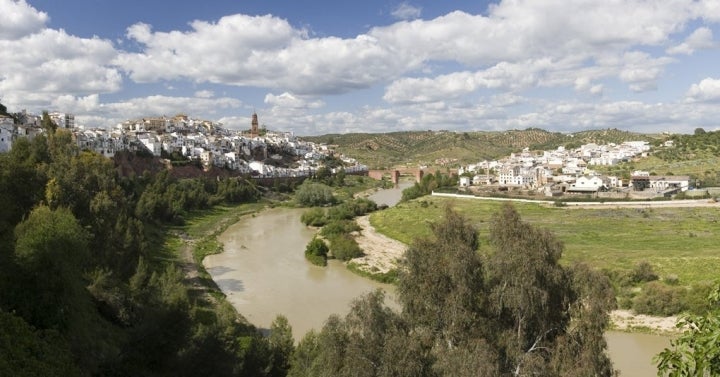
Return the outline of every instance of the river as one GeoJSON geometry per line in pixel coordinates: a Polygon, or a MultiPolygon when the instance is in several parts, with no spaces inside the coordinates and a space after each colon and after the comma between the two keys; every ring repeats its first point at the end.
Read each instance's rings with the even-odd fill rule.
{"type": "MultiPolygon", "coordinates": [[[[330,314],[346,314],[353,299],[378,288],[385,290],[392,300],[394,286],[378,283],[351,273],[340,262],[331,260],[326,268],[312,265],[304,259],[304,248],[316,232],[298,221],[304,209],[274,208],[245,218],[227,229],[218,239],[224,244],[225,252],[206,257],[203,263],[212,277],[238,311],[259,328],[268,328],[278,313],[285,315],[291,324],[296,342],[311,329],[320,329],[330,314]]],[[[656,370],[651,360],[653,356],[669,345],[669,339],[663,336],[609,331],[606,335],[610,355],[617,369],[625,376],[642,377],[656,376],[656,370]]],[[[393,205],[399,200],[402,189],[410,184],[406,183],[398,188],[378,191],[369,197],[379,204],[393,205]]]]}

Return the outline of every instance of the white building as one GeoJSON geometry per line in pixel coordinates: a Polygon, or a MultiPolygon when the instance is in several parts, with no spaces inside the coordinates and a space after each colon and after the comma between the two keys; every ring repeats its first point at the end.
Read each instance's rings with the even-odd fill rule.
{"type": "Polygon", "coordinates": [[[596,176],[588,177],[590,176],[583,176],[578,178],[577,178],[576,182],[568,187],[566,191],[569,192],[583,192],[587,193],[592,192],[597,192],[600,188],[604,186],[604,182],[600,177],[596,176]]]}
{"type": "Polygon", "coordinates": [[[10,151],[15,133],[15,129],[14,122],[13,118],[4,115],[0,115],[0,153],[10,151]]]}

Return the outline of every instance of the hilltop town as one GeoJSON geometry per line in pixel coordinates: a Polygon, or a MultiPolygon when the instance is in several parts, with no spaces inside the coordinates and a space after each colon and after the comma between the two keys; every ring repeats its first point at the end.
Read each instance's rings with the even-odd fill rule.
{"type": "MultiPolygon", "coordinates": [[[[326,146],[300,140],[291,132],[278,132],[270,131],[259,125],[257,114],[253,113],[247,130],[231,130],[223,127],[220,123],[192,118],[182,114],[172,117],[141,118],[120,123],[111,129],[77,127],[71,114],[54,112],[45,114],[57,128],[69,130],[80,150],[91,150],[111,159],[119,151],[139,152],[168,159],[179,159],[198,163],[204,168],[217,167],[258,178],[285,177],[300,177],[312,175],[329,156],[340,158],[347,173],[366,172],[367,167],[348,157],[335,155],[326,146]]],[[[0,115],[0,152],[10,151],[14,141],[21,137],[32,138],[47,131],[42,126],[44,116],[29,114],[24,111],[13,116],[0,115]]]]}
{"type": "MultiPolygon", "coordinates": [[[[256,113],[252,114],[247,130],[231,130],[216,122],[192,118],[182,113],[173,117],[150,117],[124,121],[111,129],[77,127],[73,115],[57,112],[35,115],[23,111],[12,115],[0,115],[0,152],[11,150],[14,141],[21,137],[32,138],[47,131],[43,126],[43,115],[56,127],[69,130],[80,150],[91,150],[110,158],[120,151],[140,152],[168,160],[192,162],[206,169],[215,167],[258,178],[304,177],[312,175],[331,156],[341,160],[347,173],[365,174],[369,169],[354,158],[343,155],[326,144],[301,140],[291,132],[270,131],[260,124],[256,113]]],[[[649,141],[637,140],[604,144],[588,143],[575,148],[558,147],[554,150],[532,151],[528,148],[504,158],[483,161],[458,167],[459,189],[482,194],[505,191],[524,191],[547,197],[589,195],[600,198],[623,198],[646,199],[686,192],[691,188],[689,176],[657,176],[645,171],[635,171],[626,176],[600,174],[598,167],[606,167],[649,155],[651,148],[649,141]]],[[[673,140],[668,140],[661,146],[671,148],[673,140]]]]}

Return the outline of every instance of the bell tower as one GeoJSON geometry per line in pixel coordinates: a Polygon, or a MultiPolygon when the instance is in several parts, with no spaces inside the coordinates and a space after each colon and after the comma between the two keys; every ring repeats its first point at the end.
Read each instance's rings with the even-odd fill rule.
{"type": "Polygon", "coordinates": [[[251,137],[255,137],[259,136],[259,128],[258,117],[255,111],[252,115],[251,130],[251,137]]]}

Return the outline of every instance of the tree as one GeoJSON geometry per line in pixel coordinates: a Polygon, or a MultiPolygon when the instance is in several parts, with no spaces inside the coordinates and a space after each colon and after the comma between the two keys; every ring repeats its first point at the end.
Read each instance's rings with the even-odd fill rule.
{"type": "Polygon", "coordinates": [[[684,317],[678,322],[677,327],[685,330],[679,337],[671,341],[671,347],[662,351],[655,359],[658,364],[658,375],[673,377],[696,376],[715,376],[720,375],[720,334],[720,310],[718,306],[720,302],[720,286],[716,286],[713,292],[709,296],[707,300],[714,304],[715,308],[704,315],[692,315],[684,317]]]}
{"type": "Polygon", "coordinates": [[[305,252],[305,257],[312,263],[316,265],[323,266],[327,266],[327,254],[329,249],[326,243],[320,238],[315,237],[307,244],[305,252]]]}
{"type": "Polygon", "coordinates": [[[477,229],[465,218],[447,207],[444,221],[430,225],[433,237],[416,239],[405,253],[398,284],[398,298],[403,307],[403,313],[412,326],[425,328],[444,344],[452,348],[467,338],[484,336],[482,332],[484,326],[477,322],[484,313],[485,304],[482,261],[476,250],[478,246],[477,229]]]}
{"type": "Polygon", "coordinates": [[[51,135],[54,134],[58,127],[58,126],[50,117],[48,112],[43,110],[42,115],[41,122],[41,126],[47,133],[51,135]]]}
{"type": "Polygon", "coordinates": [[[499,336],[504,355],[503,369],[514,370],[516,374],[544,363],[548,355],[545,351],[568,324],[567,309],[567,298],[571,292],[565,272],[558,262],[562,252],[562,244],[548,232],[537,229],[522,221],[519,215],[511,205],[504,205],[494,217],[490,227],[490,241],[494,250],[489,259],[490,308],[503,331],[499,336]]]}
{"type": "Polygon", "coordinates": [[[49,331],[35,330],[21,318],[9,313],[0,310],[0,375],[7,376],[17,376],[21,377],[28,376],[78,376],[82,375],[66,345],[57,332],[49,331]]]}
{"type": "Polygon", "coordinates": [[[269,375],[276,376],[285,376],[290,367],[290,358],[294,350],[294,340],[292,334],[292,329],[286,317],[282,315],[278,315],[271,325],[268,340],[272,357],[272,369],[269,375]]]}
{"type": "Polygon", "coordinates": [[[345,183],[346,173],[344,168],[340,168],[335,175],[334,179],[333,180],[333,185],[338,187],[342,187],[345,183]]]}
{"type": "Polygon", "coordinates": [[[694,131],[694,135],[696,136],[706,134],[706,130],[705,132],[704,128],[696,128],[694,131]]]}
{"type": "Polygon", "coordinates": [[[324,184],[306,181],[301,185],[300,185],[296,191],[295,198],[300,205],[309,207],[316,206],[321,206],[335,203],[336,199],[334,196],[330,187],[324,184]]]}
{"type": "Polygon", "coordinates": [[[43,328],[65,329],[70,323],[72,314],[77,312],[83,298],[87,298],[82,279],[83,266],[88,256],[88,235],[70,211],[64,207],[53,210],[46,206],[40,206],[31,212],[28,218],[16,227],[16,244],[15,255],[18,264],[27,277],[26,289],[34,294],[24,295],[18,299],[20,303],[19,312],[34,325],[43,328]]]}
{"type": "Polygon", "coordinates": [[[288,375],[290,377],[315,377],[310,373],[316,359],[317,359],[320,351],[318,343],[318,335],[314,330],[310,330],[300,341],[297,347],[293,353],[290,362],[290,369],[288,375]]]}

